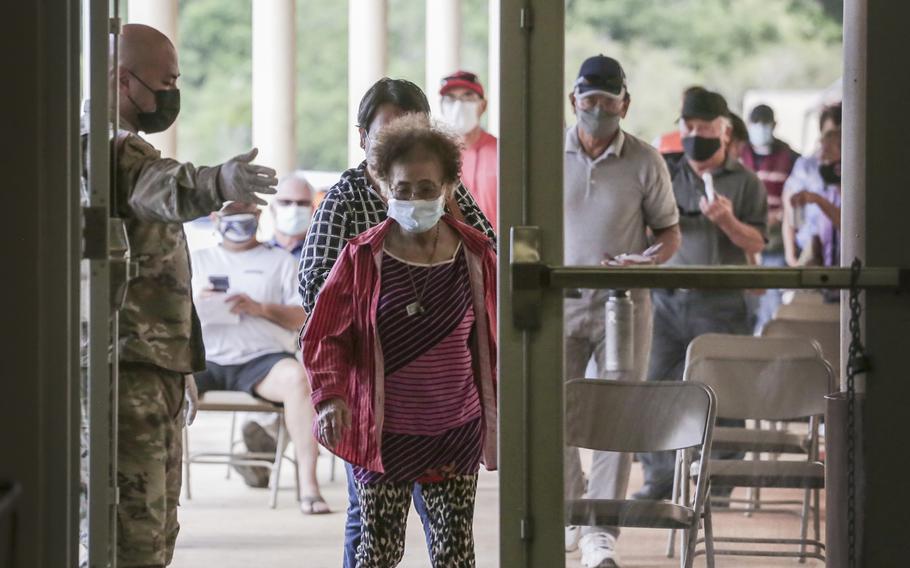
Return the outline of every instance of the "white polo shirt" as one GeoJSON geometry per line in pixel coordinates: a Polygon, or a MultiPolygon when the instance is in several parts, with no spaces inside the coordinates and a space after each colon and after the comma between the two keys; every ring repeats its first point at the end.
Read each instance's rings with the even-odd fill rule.
{"type": "Polygon", "coordinates": [[[584,151],[579,142],[576,125],[568,129],[566,134],[564,168],[564,234],[565,264],[580,266],[599,266],[605,255],[613,257],[623,253],[641,253],[649,246],[645,229],[661,230],[679,223],[678,210],[672,189],[670,177],[664,160],[654,148],[639,138],[620,131],[614,141],[601,156],[592,159],[584,151]]]}
{"type": "Polygon", "coordinates": [[[212,299],[199,300],[202,291],[210,287],[209,276],[227,276],[229,280],[229,289],[225,296],[242,293],[259,302],[288,305],[302,306],[296,278],[297,267],[292,256],[282,249],[265,244],[250,249],[238,252],[230,251],[220,245],[195,251],[191,257],[193,273],[192,278],[193,295],[198,308],[207,360],[223,365],[239,365],[266,354],[295,351],[297,332],[286,329],[264,318],[241,315],[238,321],[222,324],[224,318],[216,317],[219,310],[207,310],[202,307],[212,299]]]}

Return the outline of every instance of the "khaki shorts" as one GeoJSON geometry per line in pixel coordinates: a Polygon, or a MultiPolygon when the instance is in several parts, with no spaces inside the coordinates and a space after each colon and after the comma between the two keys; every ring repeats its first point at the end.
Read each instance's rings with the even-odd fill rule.
{"type": "Polygon", "coordinates": [[[178,532],[177,508],[181,485],[181,479],[184,378],[182,374],[149,365],[121,363],[120,368],[118,402],[118,471],[119,501],[117,515],[117,559],[119,567],[126,568],[135,566],[166,565],[171,561],[178,532]]]}

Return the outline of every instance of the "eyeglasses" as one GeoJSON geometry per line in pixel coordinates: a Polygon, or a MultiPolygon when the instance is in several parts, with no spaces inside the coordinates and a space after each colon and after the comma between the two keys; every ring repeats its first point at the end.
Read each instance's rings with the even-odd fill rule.
{"type": "Polygon", "coordinates": [[[442,193],[443,189],[441,185],[437,185],[428,181],[423,181],[415,185],[405,184],[401,184],[390,189],[390,194],[392,198],[405,201],[416,200],[428,200],[437,199],[442,193]]]}

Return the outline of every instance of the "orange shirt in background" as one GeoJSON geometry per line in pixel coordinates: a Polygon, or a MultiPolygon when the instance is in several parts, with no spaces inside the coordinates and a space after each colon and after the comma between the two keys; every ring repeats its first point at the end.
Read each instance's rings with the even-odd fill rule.
{"type": "Polygon", "coordinates": [[[497,215],[498,211],[498,143],[497,138],[483,130],[479,139],[470,147],[463,150],[462,155],[462,182],[471,193],[480,208],[491,224],[494,230],[498,231],[497,215]]]}

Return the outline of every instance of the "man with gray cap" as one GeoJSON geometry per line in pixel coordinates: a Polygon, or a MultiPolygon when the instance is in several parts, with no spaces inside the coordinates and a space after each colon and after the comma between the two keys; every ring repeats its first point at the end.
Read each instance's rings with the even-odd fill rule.
{"type": "MultiPolygon", "coordinates": [[[[581,266],[616,266],[663,263],[673,255],[680,243],[678,215],[667,168],[659,153],[644,141],[622,130],[620,124],[628,111],[631,101],[622,67],[615,59],[599,55],[585,59],[569,99],[578,123],[566,131],[564,167],[565,257],[567,264],[581,266]],[[654,234],[653,243],[648,236],[648,229],[654,234]]],[[[630,372],[607,375],[604,370],[606,290],[577,290],[569,292],[565,301],[565,380],[582,377],[592,357],[598,370],[597,377],[641,381],[646,370],[651,334],[651,302],[647,290],[633,290],[631,294],[635,306],[633,347],[635,368],[630,372]]],[[[565,453],[565,498],[624,499],[631,467],[631,454],[595,451],[586,490],[577,448],[567,447],[565,453]]],[[[619,535],[618,527],[595,526],[583,528],[568,526],[566,530],[566,551],[581,548],[583,566],[590,568],[616,567],[615,542],[619,535]]]]}
{"type": "MultiPolygon", "coordinates": [[[[679,126],[684,152],[665,156],[672,180],[673,190],[680,215],[680,223],[683,239],[682,245],[666,265],[679,266],[744,265],[748,255],[760,253],[766,244],[767,200],[765,188],[755,174],[730,157],[727,150],[731,137],[730,111],[725,100],[720,94],[701,88],[687,90],[684,98],[679,126]]],[[[656,289],[652,291],[654,326],[648,380],[682,380],[687,347],[694,338],[705,333],[751,334],[743,291],[656,289]]],[[[633,497],[645,499],[666,499],[671,495],[674,464],[673,452],[641,454],[645,475],[645,486],[633,497]]]]}

